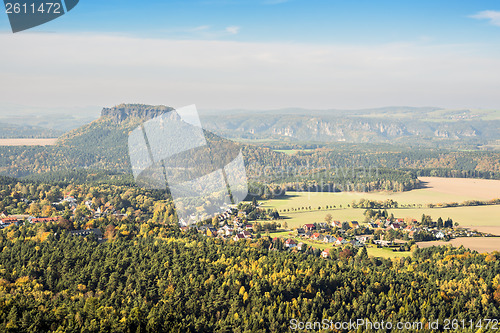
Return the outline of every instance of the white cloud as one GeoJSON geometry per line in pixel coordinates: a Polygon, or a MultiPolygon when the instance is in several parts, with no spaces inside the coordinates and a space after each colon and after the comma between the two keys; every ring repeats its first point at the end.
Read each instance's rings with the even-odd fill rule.
{"type": "Polygon", "coordinates": [[[489,20],[489,23],[496,26],[500,26],[500,11],[486,10],[487,11],[482,11],[474,15],[470,16],[471,18],[480,19],[484,19],[489,20]]]}
{"type": "Polygon", "coordinates": [[[362,46],[280,43],[256,43],[231,41],[143,39],[112,35],[57,34],[26,34],[0,34],[2,49],[0,56],[0,101],[4,103],[29,104],[36,106],[71,106],[94,105],[110,106],[124,102],[136,102],[177,106],[197,104],[200,109],[213,108],[276,108],[292,106],[314,108],[356,108],[395,105],[458,107],[500,107],[500,56],[489,54],[476,45],[453,45],[437,46],[407,43],[362,46]]]}
{"type": "Polygon", "coordinates": [[[189,31],[197,32],[200,31],[206,31],[210,29],[210,26],[208,25],[201,25],[203,26],[199,26],[191,29],[189,31]]]}
{"type": "Polygon", "coordinates": [[[232,34],[234,35],[239,33],[240,29],[240,27],[238,26],[229,26],[225,28],[225,30],[227,33],[232,34]]]}

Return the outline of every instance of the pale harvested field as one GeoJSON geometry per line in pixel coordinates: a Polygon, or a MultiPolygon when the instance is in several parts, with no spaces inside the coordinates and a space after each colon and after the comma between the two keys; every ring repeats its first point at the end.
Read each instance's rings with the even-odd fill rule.
{"type": "Polygon", "coordinates": [[[427,177],[419,177],[421,181],[426,183],[427,190],[431,192],[436,192],[446,194],[454,194],[465,195],[472,198],[478,198],[486,200],[496,198],[500,198],[500,180],[475,179],[453,178],[427,177]]]}
{"type": "Polygon", "coordinates": [[[462,245],[467,248],[478,251],[480,253],[496,251],[500,251],[500,237],[467,237],[465,238],[459,238],[453,239],[448,242],[441,241],[421,242],[417,243],[420,248],[425,248],[433,246],[449,245],[450,244],[455,247],[459,247],[462,245]]]}
{"type": "Polygon", "coordinates": [[[56,143],[57,139],[58,138],[39,139],[27,138],[13,138],[11,139],[0,139],[0,146],[42,146],[53,145],[56,143]]]}

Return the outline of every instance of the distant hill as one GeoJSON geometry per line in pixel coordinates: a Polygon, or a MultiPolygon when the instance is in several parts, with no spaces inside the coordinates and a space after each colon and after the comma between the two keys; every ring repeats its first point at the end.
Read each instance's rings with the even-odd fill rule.
{"type": "Polygon", "coordinates": [[[95,106],[81,107],[37,107],[4,103],[0,102],[0,123],[12,124],[22,126],[31,126],[58,131],[59,135],[70,130],[77,128],[94,120],[99,117],[100,112],[100,108],[95,106]]]}
{"type": "Polygon", "coordinates": [[[43,176],[49,174],[57,176],[67,174],[64,179],[73,177],[74,171],[78,171],[78,178],[86,177],[81,172],[95,173],[94,170],[105,170],[117,173],[130,173],[130,167],[127,144],[129,132],[137,127],[141,122],[162,112],[169,112],[172,108],[135,105],[120,105],[113,108],[104,108],[100,118],[66,133],[60,136],[56,145],[41,147],[34,146],[24,147],[0,147],[0,173],[15,177],[25,177],[31,175],[38,175],[43,176]]]}
{"type": "Polygon", "coordinates": [[[164,106],[153,106],[137,104],[122,104],[111,108],[103,108],[100,118],[90,123],[68,132],[61,136],[58,141],[59,145],[76,148],[79,147],[90,147],[93,149],[111,149],[119,145],[127,144],[128,133],[145,121],[167,112],[173,111],[175,109],[164,106]]]}
{"type": "MultiPolygon", "coordinates": [[[[293,181],[293,172],[297,170],[330,167],[365,168],[375,166],[381,169],[379,177],[393,183],[388,187],[376,179],[360,179],[350,177],[349,181],[375,183],[381,188],[401,190],[412,188],[415,175],[406,169],[427,169],[423,175],[432,174],[447,176],[460,176],[492,178],[500,171],[498,162],[499,154],[475,149],[441,149],[447,144],[465,145],[480,144],[499,135],[499,119],[482,119],[496,116],[492,114],[475,117],[469,113],[470,119],[450,119],[446,121],[430,121],[430,117],[463,117],[463,113],[444,112],[430,108],[415,110],[424,120],[410,119],[412,112],[400,107],[389,110],[373,110],[343,117],[334,115],[274,114],[237,114],[201,115],[208,144],[207,149],[221,149],[226,152],[234,146],[229,139],[249,138],[250,143],[255,142],[263,145],[241,144],[249,177],[268,184],[288,178],[293,181]],[[385,112],[407,113],[406,118],[395,119],[381,116],[385,112]],[[323,141],[329,144],[305,144],[312,149],[308,151],[300,151],[304,141],[323,141]],[[290,155],[275,151],[282,149],[296,149],[300,152],[290,155]],[[421,145],[435,145],[429,149],[409,149],[421,145]],[[259,138],[274,140],[278,145],[270,144],[266,140],[252,141],[259,138]],[[291,148],[286,147],[288,141],[291,148]]],[[[133,182],[128,151],[128,137],[130,132],[147,120],[172,111],[172,107],[135,104],[122,104],[111,108],[104,108],[97,120],[63,134],[54,146],[38,147],[0,147],[0,174],[15,177],[32,177],[44,181],[70,181],[75,179],[92,181],[108,178],[133,182]]],[[[195,157],[201,161],[214,156],[218,163],[227,163],[223,153],[208,154],[204,148],[193,151],[189,158],[195,157]]]]}
{"type": "Polygon", "coordinates": [[[62,134],[63,132],[57,130],[44,128],[43,127],[24,125],[20,125],[5,123],[0,123],[0,139],[11,138],[56,138],[62,134]]]}
{"type": "Polygon", "coordinates": [[[392,107],[388,108],[357,110],[309,110],[297,109],[275,110],[265,113],[238,110],[231,113],[210,114],[202,119],[206,129],[228,138],[254,140],[283,140],[287,141],[348,142],[359,143],[368,142],[395,143],[427,146],[431,145],[454,144],[480,145],[490,143],[500,139],[500,112],[494,111],[452,110],[443,110],[436,108],[420,108],[392,107]]]}
{"type": "Polygon", "coordinates": [[[74,165],[78,167],[88,167],[117,170],[122,171],[128,171],[130,167],[128,153],[128,137],[129,133],[146,120],[153,118],[163,113],[169,112],[175,109],[164,106],[153,106],[137,104],[122,104],[111,108],[104,108],[101,113],[101,117],[90,123],[68,132],[61,136],[56,145],[60,147],[71,150],[73,155],[77,154],[82,157],[74,165]]]}
{"type": "MultiPolygon", "coordinates": [[[[173,108],[164,106],[153,106],[137,104],[123,104],[110,108],[103,108],[101,115],[97,120],[66,133],[59,138],[56,145],[48,147],[11,147],[0,150],[0,171],[4,174],[19,177],[34,176],[38,179],[68,179],[72,178],[85,179],[95,179],[96,170],[105,170],[121,174],[130,174],[131,170],[128,149],[128,139],[129,133],[142,123],[159,115],[173,111],[173,108]],[[26,158],[18,162],[11,160],[12,155],[21,155],[26,158]]],[[[211,162],[220,165],[225,165],[235,158],[234,153],[239,151],[240,147],[235,147],[234,143],[208,131],[204,131],[210,156],[206,149],[196,149],[188,158],[204,161],[210,158],[211,162]]],[[[297,165],[301,162],[295,157],[276,152],[268,148],[258,147],[250,145],[241,145],[247,162],[253,163],[253,173],[259,173],[260,168],[266,165],[279,167],[285,165],[297,165]]]]}

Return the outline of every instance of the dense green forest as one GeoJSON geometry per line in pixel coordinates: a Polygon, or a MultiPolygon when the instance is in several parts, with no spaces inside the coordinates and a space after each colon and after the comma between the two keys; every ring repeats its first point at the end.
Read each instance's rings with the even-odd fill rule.
{"type": "MultiPolygon", "coordinates": [[[[72,236],[55,225],[26,226],[0,231],[0,330],[6,332],[247,332],[291,332],[291,320],[308,321],[332,320],[342,322],[363,317],[373,321],[420,321],[425,325],[434,320],[452,318],[465,322],[499,318],[500,294],[500,254],[480,254],[463,249],[443,247],[414,251],[412,257],[392,260],[368,257],[365,251],[352,248],[332,250],[330,259],[321,259],[316,251],[294,252],[267,249],[272,241],[266,237],[253,242],[240,241],[236,243],[203,237],[193,233],[183,234],[176,228],[153,224],[133,225],[117,225],[113,237],[101,244],[90,236],[86,238],[72,236]]],[[[283,248],[283,244],[274,244],[276,248],[283,248]]],[[[421,332],[436,331],[425,329],[421,332]]]]}

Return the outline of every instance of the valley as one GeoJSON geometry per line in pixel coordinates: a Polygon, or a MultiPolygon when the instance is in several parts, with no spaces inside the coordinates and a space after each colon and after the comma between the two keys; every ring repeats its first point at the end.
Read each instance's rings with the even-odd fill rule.
{"type": "MultiPolygon", "coordinates": [[[[383,311],[412,306],[422,308],[428,318],[437,315],[426,304],[428,298],[448,307],[475,300],[483,316],[495,316],[500,287],[490,287],[498,284],[499,238],[490,235],[499,235],[500,191],[499,153],[492,150],[418,147],[370,142],[293,142],[245,139],[240,141],[251,195],[238,204],[225,207],[223,212],[180,228],[173,197],[168,190],[143,188],[136,183],[131,172],[127,135],[145,121],[173,109],[135,104],[125,104],[103,110],[99,119],[52,139],[24,138],[24,145],[0,147],[0,300],[9,300],[8,318],[0,327],[20,327],[27,331],[44,331],[48,327],[87,327],[89,331],[125,331],[130,328],[145,328],[154,331],[232,331],[226,328],[242,324],[246,331],[287,331],[286,320],[314,305],[319,317],[326,310],[336,320],[343,318],[346,310],[352,316],[380,316],[383,311]],[[455,295],[454,282],[464,278],[464,270],[470,281],[455,295]],[[33,146],[40,140],[49,140],[47,146],[33,146]],[[371,311],[350,305],[367,304],[371,311]],[[423,298],[409,297],[416,292],[427,295],[423,298]],[[213,306],[201,309],[200,300],[213,306]]],[[[227,138],[205,130],[208,145],[227,147],[233,143],[227,138]]],[[[207,158],[201,150],[191,156],[195,162],[207,158]]],[[[397,310],[401,320],[412,316],[397,310]]],[[[202,213],[209,201],[195,208],[202,213]]]]}

